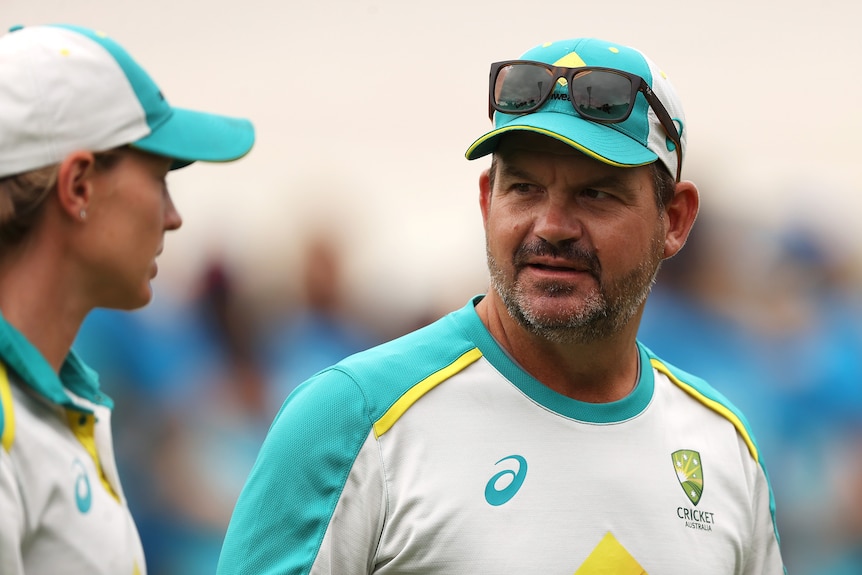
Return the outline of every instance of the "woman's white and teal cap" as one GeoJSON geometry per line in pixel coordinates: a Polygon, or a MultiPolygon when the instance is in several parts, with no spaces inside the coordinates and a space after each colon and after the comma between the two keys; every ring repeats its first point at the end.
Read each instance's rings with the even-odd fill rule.
{"type": "Polygon", "coordinates": [[[98,152],[126,145],[175,160],[171,168],[183,167],[195,161],[224,162],[239,159],[248,153],[254,144],[254,128],[249,120],[172,107],[150,77],[117,42],[104,34],[81,27],[66,25],[43,25],[30,27],[16,27],[0,37],[0,178],[59,163],[69,153],[81,149],[98,152]]]}
{"type": "MultiPolygon", "coordinates": [[[[677,157],[674,145],[668,138],[658,118],[647,102],[643,94],[639,92],[631,116],[624,122],[612,124],[597,123],[582,118],[568,100],[551,98],[537,111],[522,115],[509,115],[498,112],[494,113],[494,129],[481,137],[470,146],[465,155],[470,161],[494,152],[502,135],[510,131],[521,130],[543,134],[566,143],[586,154],[608,164],[623,167],[633,167],[661,161],[672,175],[677,173],[677,157]]],[[[543,44],[524,53],[519,59],[536,61],[564,67],[599,66],[626,71],[642,77],[665,107],[680,132],[683,156],[685,152],[686,133],[683,109],[674,89],[664,73],[644,54],[633,48],[593,38],[579,38],[543,44]]],[[[558,83],[554,91],[566,93],[567,87],[558,83]]]]}

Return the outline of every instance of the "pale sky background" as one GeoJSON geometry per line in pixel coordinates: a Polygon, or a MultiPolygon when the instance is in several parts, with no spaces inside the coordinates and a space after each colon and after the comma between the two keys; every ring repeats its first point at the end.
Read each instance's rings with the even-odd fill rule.
{"type": "Polygon", "coordinates": [[[618,0],[614,2],[443,0],[338,0],[277,2],[269,0],[0,0],[0,25],[68,22],[102,30],[117,39],[153,77],[173,105],[251,118],[257,127],[257,144],[247,159],[225,166],[197,164],[172,174],[169,184],[186,223],[168,239],[156,284],[187,286],[210,252],[220,252],[263,292],[289,281],[304,234],[311,228],[329,231],[342,239],[355,301],[390,301],[398,311],[430,305],[452,308],[485,288],[484,242],[478,205],[477,177],[489,160],[465,161],[463,154],[471,142],[487,130],[487,75],[490,62],[514,57],[544,41],[591,35],[642,49],[668,74],[685,106],[689,138],[683,176],[700,184],[703,211],[729,213],[773,227],[795,219],[811,222],[858,249],[862,244],[858,221],[862,200],[858,158],[862,149],[862,75],[860,71],[862,4],[853,0],[730,0],[708,3],[695,0],[618,0]]]}

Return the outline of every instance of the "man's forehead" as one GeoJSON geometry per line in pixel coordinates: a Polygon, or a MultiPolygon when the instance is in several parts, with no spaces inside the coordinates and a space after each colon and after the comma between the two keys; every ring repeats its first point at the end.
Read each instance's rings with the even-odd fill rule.
{"type": "Polygon", "coordinates": [[[654,181],[650,165],[626,167],[613,165],[602,162],[557,139],[537,133],[514,131],[503,136],[495,152],[492,170],[496,171],[495,175],[502,179],[511,178],[515,179],[537,177],[548,170],[556,173],[558,177],[563,177],[581,184],[602,182],[609,185],[612,181],[614,185],[626,188],[639,189],[645,186],[651,189],[654,181]]]}
{"type": "Polygon", "coordinates": [[[649,171],[649,165],[637,166],[621,166],[603,162],[554,137],[534,132],[516,130],[502,135],[494,155],[497,164],[522,163],[521,160],[529,162],[533,160],[550,161],[563,160],[576,166],[580,169],[586,169],[597,174],[617,174],[617,177],[624,178],[638,177],[640,173],[645,170],[649,171]]]}
{"type": "Polygon", "coordinates": [[[629,170],[604,163],[555,138],[536,133],[526,132],[511,132],[502,138],[495,153],[496,163],[502,171],[506,172],[522,170],[530,166],[534,168],[541,166],[549,167],[553,165],[564,166],[582,173],[589,173],[595,176],[616,174],[622,171],[617,177],[631,177],[629,170]]]}

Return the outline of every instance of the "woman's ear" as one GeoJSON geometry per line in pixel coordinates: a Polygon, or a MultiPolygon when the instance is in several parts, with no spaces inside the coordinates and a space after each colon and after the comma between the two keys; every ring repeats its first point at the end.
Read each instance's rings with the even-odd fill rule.
{"type": "Polygon", "coordinates": [[[664,250],[664,259],[669,258],[676,254],[684,245],[695,221],[699,210],[699,193],[694,183],[687,181],[681,181],[676,184],[674,195],[665,208],[667,226],[665,235],[664,250]]]}
{"type": "Polygon", "coordinates": [[[65,157],[59,165],[57,184],[57,195],[62,211],[75,220],[85,219],[88,207],[92,197],[93,179],[95,160],[92,152],[82,150],[73,152],[65,157]]]}

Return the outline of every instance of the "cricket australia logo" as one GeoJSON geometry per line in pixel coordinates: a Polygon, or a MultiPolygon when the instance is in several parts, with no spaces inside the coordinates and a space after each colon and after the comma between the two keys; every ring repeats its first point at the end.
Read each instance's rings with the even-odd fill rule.
{"type": "Polygon", "coordinates": [[[703,490],[703,470],[700,455],[697,451],[691,450],[679,450],[672,453],[672,458],[676,473],[677,478],[686,495],[695,507],[699,503],[703,490]]]}
{"type": "Polygon", "coordinates": [[[672,459],[677,479],[687,497],[695,507],[678,507],[676,511],[678,518],[685,522],[685,527],[700,531],[711,532],[716,522],[715,513],[695,508],[701,500],[704,484],[702,461],[699,452],[692,450],[679,450],[672,453],[672,459]]]}

